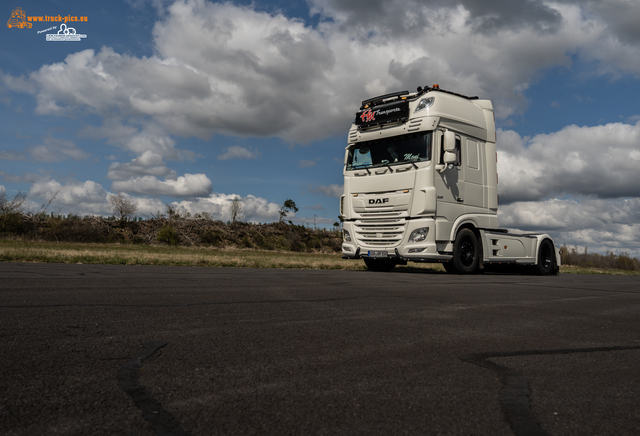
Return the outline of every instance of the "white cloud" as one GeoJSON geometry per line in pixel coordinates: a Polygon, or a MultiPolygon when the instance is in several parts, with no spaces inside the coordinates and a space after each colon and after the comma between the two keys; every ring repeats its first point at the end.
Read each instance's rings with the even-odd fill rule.
{"type": "Polygon", "coordinates": [[[16,91],[29,92],[37,96],[37,113],[63,115],[91,112],[104,116],[107,124],[117,117],[127,118],[132,126],[149,118],[158,131],[155,144],[145,126],[143,138],[120,139],[121,145],[138,154],[151,150],[170,160],[176,151],[168,135],[194,136],[206,139],[217,133],[245,136],[277,136],[287,141],[304,143],[344,133],[360,101],[371,94],[427,85],[436,80],[446,89],[493,99],[499,117],[507,117],[523,110],[528,105],[522,93],[544,68],[571,65],[573,53],[600,66],[600,73],[627,72],[640,75],[640,46],[628,43],[638,34],[629,24],[622,2],[616,0],[617,12],[606,11],[591,1],[585,4],[526,2],[515,7],[509,2],[490,3],[490,8],[473,0],[450,4],[441,1],[405,3],[395,0],[367,4],[368,14],[355,2],[314,3],[326,18],[314,29],[300,21],[231,4],[189,0],[172,4],[153,30],[156,55],[144,59],[121,54],[104,46],[100,51],[86,50],[71,54],[62,62],[43,66],[27,78],[1,77],[6,86],[16,91]],[[387,12],[379,15],[372,12],[379,9],[387,12]]]}
{"type": "Polygon", "coordinates": [[[194,152],[187,150],[176,148],[176,142],[163,127],[154,122],[142,121],[139,126],[128,125],[117,119],[107,118],[102,126],[97,127],[91,126],[84,128],[81,133],[82,136],[92,138],[106,138],[108,143],[115,145],[126,151],[133,153],[140,156],[147,152],[151,152],[159,156],[163,159],[175,161],[190,160],[194,160],[196,156],[194,152]]]}
{"type": "MultiPolygon", "coordinates": [[[[230,206],[231,202],[237,195],[232,194],[213,193],[207,197],[199,198],[193,201],[184,201],[171,203],[176,207],[182,210],[187,211],[193,215],[204,212],[210,213],[214,219],[220,220],[225,222],[231,220],[230,206]]],[[[279,218],[279,212],[281,205],[269,202],[263,198],[250,195],[244,197],[240,197],[242,203],[245,220],[249,222],[266,222],[277,221],[279,218]]]]}
{"type": "Polygon", "coordinates": [[[261,159],[261,154],[252,148],[250,149],[240,146],[230,146],[221,154],[216,157],[221,160],[244,159],[242,160],[261,159]]]}
{"type": "Polygon", "coordinates": [[[580,196],[572,199],[554,199],[543,201],[517,202],[504,206],[500,206],[499,219],[501,227],[529,232],[547,232],[552,235],[558,244],[577,245],[583,247],[587,246],[593,251],[629,251],[635,256],[640,256],[640,199],[598,199],[580,196]]]}
{"type": "MultiPolygon", "coordinates": [[[[57,211],[64,214],[71,213],[81,215],[89,215],[93,214],[107,216],[112,214],[108,201],[109,192],[104,189],[101,185],[92,181],[81,182],[77,181],[69,181],[64,184],[48,177],[40,176],[32,185],[28,195],[32,209],[39,209],[41,204],[46,204],[53,198],[47,211],[57,211]]],[[[229,207],[236,194],[206,193],[203,197],[171,203],[175,207],[183,211],[187,211],[193,215],[200,212],[210,213],[213,219],[227,221],[231,219],[229,207]]],[[[263,198],[250,195],[241,198],[246,221],[255,222],[269,222],[278,220],[281,205],[269,202],[263,198]]],[[[155,216],[166,213],[166,204],[158,198],[130,196],[137,204],[137,216],[155,216]]],[[[180,187],[167,188],[161,186],[160,188],[181,190],[186,188],[180,187]]],[[[4,186],[0,185],[0,193],[6,191],[4,186]]]]}
{"type": "Polygon", "coordinates": [[[58,162],[71,158],[77,161],[86,159],[91,155],[81,149],[71,140],[59,138],[55,138],[51,136],[48,136],[43,139],[43,145],[39,145],[31,148],[27,148],[29,153],[34,160],[48,162],[58,162]]]}
{"type": "Polygon", "coordinates": [[[120,192],[125,192],[146,195],[156,195],[174,197],[196,197],[208,195],[212,190],[212,184],[210,179],[204,174],[185,174],[174,179],[160,180],[154,176],[146,176],[136,177],[126,180],[117,180],[112,183],[112,190],[120,192]]]}
{"type": "Polygon", "coordinates": [[[53,179],[44,176],[40,180],[36,181],[32,184],[28,194],[28,198],[41,201],[44,206],[51,202],[49,211],[56,207],[66,213],[91,214],[105,215],[109,213],[107,198],[108,192],[99,184],[92,181],[78,182],[80,181],[70,181],[64,185],[53,179]]]}
{"type": "Polygon", "coordinates": [[[141,176],[148,175],[162,177],[172,180],[178,179],[175,171],[170,170],[165,164],[160,155],[150,151],[145,151],[138,157],[127,163],[114,162],[110,164],[107,177],[112,180],[125,180],[141,176]]]}
{"type": "Polygon", "coordinates": [[[502,204],[519,201],[546,199],[552,196],[567,194],[596,196],[601,198],[640,197],[640,185],[637,178],[640,173],[640,156],[637,151],[640,140],[640,121],[634,125],[619,123],[614,123],[591,127],[568,126],[557,132],[524,138],[512,131],[498,131],[498,150],[499,196],[502,204]]]}

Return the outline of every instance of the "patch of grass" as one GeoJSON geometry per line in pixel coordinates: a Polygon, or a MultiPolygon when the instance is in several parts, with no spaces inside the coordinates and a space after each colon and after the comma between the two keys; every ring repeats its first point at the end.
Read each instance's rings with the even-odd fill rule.
{"type": "MultiPolygon", "coordinates": [[[[329,253],[317,253],[231,248],[193,247],[158,245],[112,244],[102,243],[62,243],[13,240],[0,240],[0,262],[76,263],[91,264],[191,266],[249,268],[322,269],[345,270],[366,270],[363,260],[342,260],[341,254],[329,253]]],[[[562,265],[561,274],[597,274],[620,275],[640,275],[639,271],[612,270],[562,265]]],[[[444,273],[443,267],[439,264],[410,263],[406,266],[397,266],[394,271],[408,273],[444,273]]]]}
{"type": "Polygon", "coordinates": [[[640,276],[640,271],[625,270],[617,269],[610,269],[590,267],[586,267],[570,265],[561,265],[560,270],[561,274],[581,274],[604,275],[617,275],[636,276],[640,276]]]}
{"type": "Polygon", "coordinates": [[[365,270],[363,261],[344,261],[339,254],[278,252],[261,250],[225,249],[218,249],[202,247],[188,247],[154,246],[123,244],[95,244],[36,242],[27,241],[0,241],[0,261],[7,262],[77,263],[90,264],[151,265],[170,265],[222,267],[328,269],[365,270]]]}

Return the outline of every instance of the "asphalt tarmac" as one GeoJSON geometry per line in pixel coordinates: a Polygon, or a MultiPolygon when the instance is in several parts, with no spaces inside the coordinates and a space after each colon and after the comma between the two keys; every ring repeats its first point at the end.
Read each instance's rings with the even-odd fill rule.
{"type": "Polygon", "coordinates": [[[0,435],[68,434],[266,435],[387,435],[404,434],[451,435],[640,435],[640,277],[565,275],[546,277],[488,274],[473,276],[421,273],[73,265],[0,263],[0,435]]]}

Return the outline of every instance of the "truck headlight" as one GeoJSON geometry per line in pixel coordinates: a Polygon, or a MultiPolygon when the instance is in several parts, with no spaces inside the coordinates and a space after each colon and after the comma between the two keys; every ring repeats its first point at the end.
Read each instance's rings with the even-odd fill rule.
{"type": "Polygon", "coordinates": [[[435,98],[436,97],[428,97],[430,98],[425,98],[420,101],[416,107],[414,111],[414,113],[430,107],[434,104],[435,98]]]}
{"type": "Polygon", "coordinates": [[[351,242],[351,238],[350,234],[347,230],[343,230],[343,240],[346,242],[351,242]]]}
{"type": "Polygon", "coordinates": [[[415,243],[420,242],[425,240],[428,234],[429,229],[430,228],[426,227],[424,228],[420,228],[413,231],[410,235],[409,239],[409,243],[415,243]]]}

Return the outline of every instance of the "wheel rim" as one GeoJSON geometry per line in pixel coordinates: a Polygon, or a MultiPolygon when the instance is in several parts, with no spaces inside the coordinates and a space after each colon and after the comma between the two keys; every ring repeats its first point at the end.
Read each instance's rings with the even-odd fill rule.
{"type": "Polygon", "coordinates": [[[543,249],[541,262],[544,269],[549,269],[551,266],[552,261],[551,256],[551,250],[547,247],[549,246],[545,246],[543,249]]]}
{"type": "Polygon", "coordinates": [[[459,258],[461,262],[465,267],[469,267],[473,264],[475,255],[474,248],[474,244],[468,240],[461,243],[460,248],[460,253],[459,258]]]}

